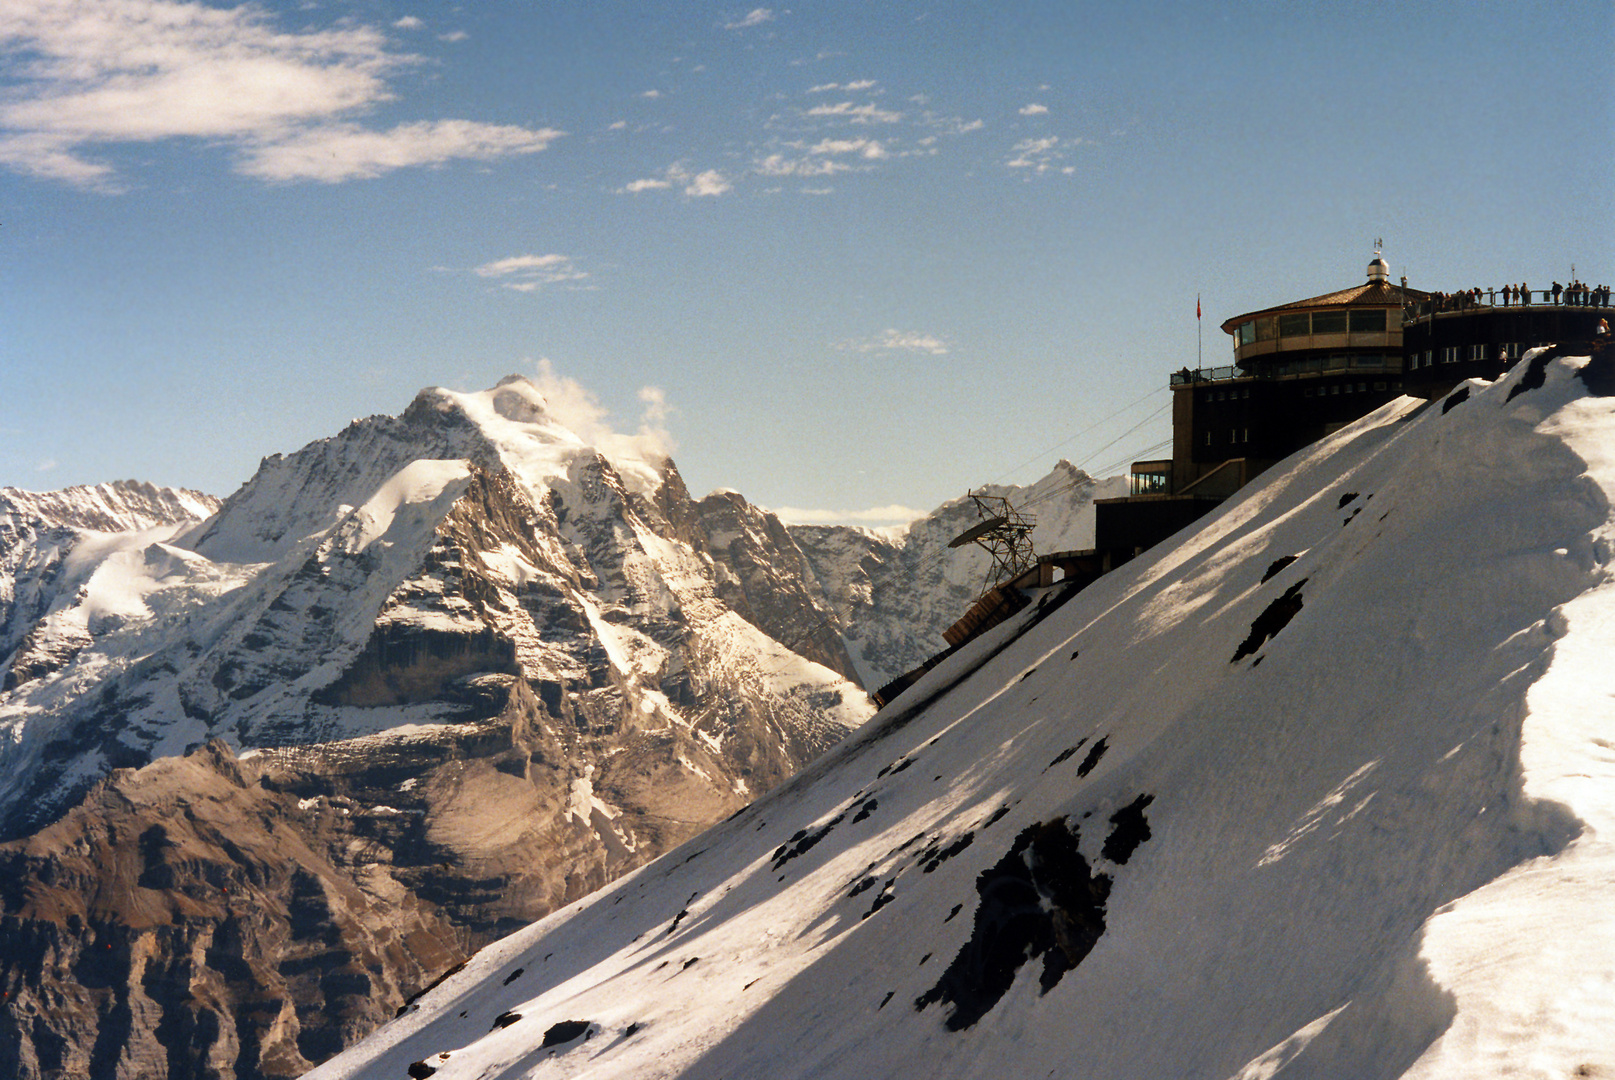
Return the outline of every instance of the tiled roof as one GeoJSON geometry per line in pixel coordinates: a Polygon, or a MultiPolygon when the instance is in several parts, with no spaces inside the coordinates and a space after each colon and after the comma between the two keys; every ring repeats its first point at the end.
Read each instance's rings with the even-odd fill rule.
{"type": "Polygon", "coordinates": [[[1231,334],[1234,327],[1254,317],[1287,311],[1304,310],[1327,307],[1370,306],[1401,306],[1405,299],[1422,300],[1428,297],[1427,293],[1412,288],[1404,289],[1389,282],[1369,281],[1361,285],[1335,292],[1238,315],[1225,321],[1220,328],[1231,334]]]}

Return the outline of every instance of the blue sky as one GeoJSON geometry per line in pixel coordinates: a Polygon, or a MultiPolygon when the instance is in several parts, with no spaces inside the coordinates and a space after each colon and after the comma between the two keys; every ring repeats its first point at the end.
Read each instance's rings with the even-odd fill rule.
{"type": "Polygon", "coordinates": [[[1557,279],[1615,282],[1615,186],[1609,168],[1615,120],[1615,6],[1590,3],[824,3],[766,8],[700,3],[180,3],[173,0],[0,0],[0,484],[38,489],[132,477],[228,494],[270,453],[290,451],[365,414],[400,412],[423,385],[483,389],[512,371],[542,377],[581,419],[664,438],[695,494],[726,486],[802,519],[884,520],[876,507],[927,508],[987,480],[1031,481],[1061,457],[1114,470],[1168,436],[1166,373],[1196,360],[1195,296],[1203,298],[1205,364],[1228,363],[1225,317],[1360,282],[1378,236],[1394,272],[1429,290],[1557,279]]]}

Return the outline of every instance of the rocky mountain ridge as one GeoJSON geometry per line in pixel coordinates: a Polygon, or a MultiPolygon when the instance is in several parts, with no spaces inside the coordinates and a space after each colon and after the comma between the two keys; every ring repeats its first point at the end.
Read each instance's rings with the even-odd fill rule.
{"type": "Polygon", "coordinates": [[[778,519],[728,492],[692,500],[670,459],[643,445],[589,446],[554,420],[537,388],[519,377],[478,395],[427,389],[399,416],[368,417],[291,455],[268,457],[250,482],[217,506],[184,493],[124,486],[95,498],[11,493],[12,521],[31,521],[1,536],[0,723],[0,860],[18,869],[0,912],[0,953],[18,958],[6,968],[0,1059],[16,1076],[292,1076],[352,1041],[477,945],[593,890],[738,810],[869,717],[825,562],[813,563],[778,519]]]}

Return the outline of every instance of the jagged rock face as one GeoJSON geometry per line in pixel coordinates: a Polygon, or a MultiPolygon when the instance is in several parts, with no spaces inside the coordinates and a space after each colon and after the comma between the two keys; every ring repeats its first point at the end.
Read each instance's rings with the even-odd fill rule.
{"type": "Polygon", "coordinates": [[[0,851],[33,886],[8,896],[0,947],[4,980],[19,988],[0,1010],[0,1056],[19,1075],[289,1077],[356,1038],[471,949],[594,889],[731,814],[840,739],[873,711],[832,640],[792,653],[788,636],[824,617],[800,553],[776,520],[742,503],[696,505],[666,458],[602,453],[551,421],[535,388],[519,379],[479,395],[425,390],[401,417],[370,417],[293,455],[272,458],[205,522],[180,522],[104,535],[87,531],[88,512],[4,549],[29,571],[25,605],[8,573],[0,702],[0,851]],[[785,547],[771,571],[769,543],[785,547]]]}
{"type": "MultiPolygon", "coordinates": [[[[943,648],[942,632],[959,618],[984,589],[992,562],[986,552],[974,545],[950,550],[947,544],[979,520],[974,502],[960,497],[904,528],[875,530],[845,526],[796,525],[788,528],[834,614],[861,685],[871,690],[912,669],[943,648]]],[[[1027,486],[988,485],[978,493],[1003,497],[1036,519],[1032,540],[1038,553],[1088,549],[1094,545],[1092,501],[1126,494],[1124,477],[1096,480],[1064,459],[1042,480],[1027,486]]]]}

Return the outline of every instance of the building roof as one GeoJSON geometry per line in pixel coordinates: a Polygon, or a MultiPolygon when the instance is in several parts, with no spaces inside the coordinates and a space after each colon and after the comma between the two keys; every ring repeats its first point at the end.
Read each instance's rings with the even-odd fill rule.
{"type": "Polygon", "coordinates": [[[1221,329],[1226,333],[1232,334],[1238,325],[1255,317],[1288,311],[1309,310],[1318,308],[1363,306],[1400,307],[1405,299],[1422,300],[1429,296],[1425,292],[1392,284],[1388,282],[1371,280],[1361,285],[1232,317],[1221,324],[1221,329]]]}

